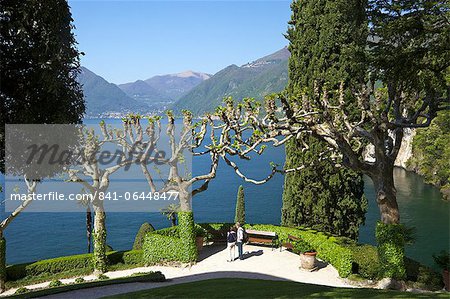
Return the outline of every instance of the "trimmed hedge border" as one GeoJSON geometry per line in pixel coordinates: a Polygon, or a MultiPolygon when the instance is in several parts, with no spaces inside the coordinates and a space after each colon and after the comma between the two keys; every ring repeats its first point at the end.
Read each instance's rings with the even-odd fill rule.
{"type": "Polygon", "coordinates": [[[405,229],[402,224],[385,224],[379,221],[376,226],[376,238],[378,245],[378,253],[382,267],[383,275],[387,277],[391,277],[397,279],[405,279],[407,275],[405,265],[405,257],[404,248],[406,243],[404,235],[405,229]]]}
{"type": "Polygon", "coordinates": [[[204,231],[199,225],[194,225],[193,214],[192,212],[178,212],[178,219],[179,225],[172,227],[151,232],[146,235],[143,246],[143,259],[146,264],[152,265],[164,262],[174,262],[187,263],[194,262],[198,259],[198,254],[195,242],[195,237],[198,235],[204,235],[204,231]]]}
{"type": "MultiPolygon", "coordinates": [[[[84,254],[60,257],[51,259],[43,260],[31,263],[11,265],[6,268],[6,273],[7,281],[15,281],[30,276],[37,276],[45,274],[55,274],[78,269],[93,269],[93,253],[89,254],[84,254]]],[[[139,265],[143,264],[143,250],[131,250],[129,251],[113,251],[107,253],[108,265],[122,264],[139,265]]]]}
{"type": "Polygon", "coordinates": [[[35,291],[29,291],[25,293],[21,294],[15,294],[8,297],[11,298],[32,298],[51,295],[76,290],[104,286],[109,285],[116,284],[140,282],[162,282],[167,281],[165,277],[162,273],[158,271],[159,272],[152,272],[141,274],[132,275],[127,277],[123,277],[111,279],[90,281],[78,283],[69,284],[56,287],[47,288],[35,291]]]}

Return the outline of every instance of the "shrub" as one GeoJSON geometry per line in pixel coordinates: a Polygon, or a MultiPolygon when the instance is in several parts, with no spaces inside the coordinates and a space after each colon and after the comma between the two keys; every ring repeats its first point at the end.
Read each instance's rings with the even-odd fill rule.
{"type": "Polygon", "coordinates": [[[79,277],[77,278],[76,278],[74,282],[78,284],[78,283],[82,283],[86,281],[85,280],[83,277],[79,277]]]}
{"type": "Polygon", "coordinates": [[[132,281],[143,282],[162,282],[166,281],[166,279],[164,275],[159,271],[155,271],[157,272],[140,273],[140,274],[131,275],[136,278],[132,281]]]}
{"type": "Polygon", "coordinates": [[[443,250],[438,254],[437,255],[433,254],[433,258],[435,262],[441,269],[446,270],[450,270],[450,255],[448,251],[443,250]]]}
{"type": "Polygon", "coordinates": [[[300,239],[300,240],[293,242],[293,251],[298,254],[314,250],[309,244],[302,239],[300,239]]]}
{"type": "Polygon", "coordinates": [[[30,291],[30,290],[25,287],[22,287],[18,288],[15,292],[16,295],[27,293],[30,291]]]}
{"type": "Polygon", "coordinates": [[[59,280],[52,280],[49,284],[48,286],[51,287],[58,287],[63,285],[63,283],[59,280]]]}
{"type": "Polygon", "coordinates": [[[364,244],[365,245],[360,245],[350,246],[352,251],[353,261],[353,268],[352,272],[357,273],[363,278],[375,280],[380,278],[381,272],[381,264],[379,260],[378,255],[377,248],[373,246],[364,244]]]}
{"type": "Polygon", "coordinates": [[[181,210],[178,214],[179,228],[179,233],[183,246],[183,260],[191,262],[196,261],[198,257],[198,254],[196,244],[196,232],[194,223],[193,212],[181,212],[181,210]]]}
{"type": "Polygon", "coordinates": [[[6,270],[7,272],[7,279],[8,281],[21,279],[27,276],[37,276],[43,274],[53,274],[71,270],[75,269],[86,268],[92,268],[92,254],[83,254],[79,255],[75,255],[44,260],[32,263],[8,266],[6,270]]]}
{"type": "Polygon", "coordinates": [[[180,238],[171,236],[163,235],[158,234],[156,230],[155,233],[151,233],[147,235],[144,241],[143,248],[143,258],[145,263],[152,265],[164,262],[176,261],[183,262],[188,262],[183,259],[182,251],[183,245],[180,238]]]}
{"type": "Polygon", "coordinates": [[[198,226],[194,226],[192,212],[179,212],[178,217],[179,225],[177,226],[155,231],[147,234],[144,241],[143,248],[143,258],[144,262],[151,265],[163,262],[181,262],[186,263],[196,261],[198,255],[195,243],[195,238],[196,234],[203,230],[198,226]]]}
{"type": "Polygon", "coordinates": [[[242,225],[246,224],[245,223],[245,204],[244,193],[244,189],[242,185],[240,185],[238,190],[237,197],[236,207],[235,216],[235,222],[239,222],[242,225]]]}
{"type": "Polygon", "coordinates": [[[379,221],[376,226],[376,237],[378,245],[378,255],[380,259],[382,274],[383,277],[388,277],[398,279],[404,279],[406,278],[404,247],[406,243],[405,236],[405,227],[400,224],[385,224],[379,221]]]}
{"type": "Polygon", "coordinates": [[[155,231],[154,227],[150,224],[148,222],[144,222],[146,223],[143,223],[137,233],[133,246],[133,250],[141,250],[144,240],[145,235],[150,232],[155,231]]]}
{"type": "MultiPolygon", "coordinates": [[[[7,281],[13,281],[25,278],[26,277],[34,277],[42,275],[51,275],[59,273],[82,269],[89,269],[93,270],[92,261],[93,254],[80,254],[82,255],[77,255],[54,258],[31,263],[13,265],[6,267],[7,281]]],[[[120,263],[134,265],[143,265],[142,250],[131,251],[111,252],[107,252],[108,265],[114,265],[120,263]]]]}
{"type": "Polygon", "coordinates": [[[100,280],[107,280],[110,278],[108,276],[104,274],[101,274],[97,276],[97,279],[100,280]]]}
{"type": "Polygon", "coordinates": [[[142,265],[143,263],[143,251],[141,250],[132,250],[130,251],[122,251],[112,252],[107,255],[109,265],[123,264],[130,265],[142,265]]]}
{"type": "Polygon", "coordinates": [[[444,284],[443,283],[441,274],[436,272],[432,269],[428,267],[423,265],[416,261],[409,258],[405,258],[405,263],[407,280],[416,283],[412,286],[416,288],[426,289],[434,291],[441,290],[444,284]]]}
{"type": "Polygon", "coordinates": [[[206,240],[208,241],[212,241],[216,242],[221,241],[226,242],[226,239],[227,233],[231,227],[235,225],[234,223],[202,223],[198,224],[195,224],[203,228],[206,232],[206,240]]]}

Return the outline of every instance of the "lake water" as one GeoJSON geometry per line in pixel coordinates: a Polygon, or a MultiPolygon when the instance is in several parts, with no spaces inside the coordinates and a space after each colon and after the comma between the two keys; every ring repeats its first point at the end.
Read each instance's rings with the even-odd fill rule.
{"type": "MultiPolygon", "coordinates": [[[[85,220],[85,213],[30,213],[20,214],[5,231],[7,242],[7,260],[8,264],[26,262],[65,255],[86,253],[85,220]]],[[[422,178],[415,174],[396,168],[395,177],[402,222],[417,229],[417,237],[414,245],[407,247],[407,255],[428,265],[433,266],[431,254],[450,247],[449,223],[450,204],[442,199],[438,189],[423,182],[422,178]]],[[[280,174],[266,184],[258,186],[244,182],[224,163],[220,163],[218,175],[210,184],[208,190],[195,196],[193,200],[194,215],[197,222],[232,222],[234,218],[236,195],[239,184],[244,185],[245,193],[247,223],[261,223],[280,224],[282,198],[283,178],[280,174]]],[[[116,250],[126,250],[131,248],[136,233],[143,222],[149,222],[157,229],[169,226],[169,221],[159,213],[126,213],[112,212],[107,214],[108,243],[116,250]]],[[[265,178],[270,170],[269,162],[282,164],[284,160],[284,148],[270,148],[260,158],[241,163],[249,176],[255,178],[265,178]]],[[[360,242],[374,244],[374,228],[379,215],[371,180],[365,177],[365,193],[369,201],[369,208],[366,218],[366,224],[360,230],[360,242]]],[[[194,175],[208,172],[208,159],[194,159],[193,170],[194,175]]]]}

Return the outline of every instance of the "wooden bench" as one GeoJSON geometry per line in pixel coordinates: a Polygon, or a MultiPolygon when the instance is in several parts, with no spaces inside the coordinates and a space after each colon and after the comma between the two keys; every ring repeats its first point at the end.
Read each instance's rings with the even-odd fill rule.
{"type": "Polygon", "coordinates": [[[282,248],[285,247],[287,249],[293,250],[293,242],[299,241],[301,239],[297,237],[292,235],[288,235],[288,240],[286,242],[282,242],[280,247],[280,251],[282,251],[282,248]]]}
{"type": "Polygon", "coordinates": [[[246,232],[248,236],[248,243],[269,244],[272,246],[272,251],[273,249],[277,245],[278,235],[274,232],[264,231],[250,230],[246,230],[246,232]]]}

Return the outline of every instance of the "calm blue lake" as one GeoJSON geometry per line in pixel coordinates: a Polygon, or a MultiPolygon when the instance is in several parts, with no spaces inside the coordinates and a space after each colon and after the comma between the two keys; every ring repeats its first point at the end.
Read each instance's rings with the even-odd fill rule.
{"type": "MultiPolygon", "coordinates": [[[[26,262],[65,255],[85,253],[87,249],[85,233],[85,213],[30,213],[20,214],[10,225],[5,232],[7,243],[7,260],[8,264],[26,262]]],[[[402,222],[417,229],[417,239],[414,245],[407,247],[407,255],[428,265],[433,266],[431,254],[450,247],[449,224],[450,204],[443,200],[438,189],[424,183],[421,177],[401,169],[395,169],[395,177],[402,222]]],[[[280,224],[282,198],[283,178],[280,174],[266,184],[258,186],[243,182],[225,163],[221,163],[216,179],[211,182],[208,190],[194,197],[193,202],[195,221],[200,222],[232,222],[234,217],[236,194],[239,184],[244,185],[245,191],[247,221],[251,223],[261,223],[280,224]]],[[[150,222],[156,229],[170,226],[169,221],[159,213],[126,213],[112,212],[107,214],[108,244],[116,250],[126,250],[131,248],[136,233],[143,222],[150,222]]],[[[269,162],[284,164],[284,148],[269,148],[260,158],[241,163],[243,169],[250,177],[262,179],[270,172],[269,162]]],[[[360,230],[360,242],[374,244],[374,226],[379,217],[372,183],[369,178],[365,178],[365,193],[369,200],[369,209],[366,219],[366,224],[360,230]]],[[[195,158],[193,165],[194,175],[209,171],[209,158],[195,158]]],[[[85,123],[94,123],[99,121],[89,120],[85,123]]],[[[110,120],[112,124],[119,120],[110,120]]]]}

